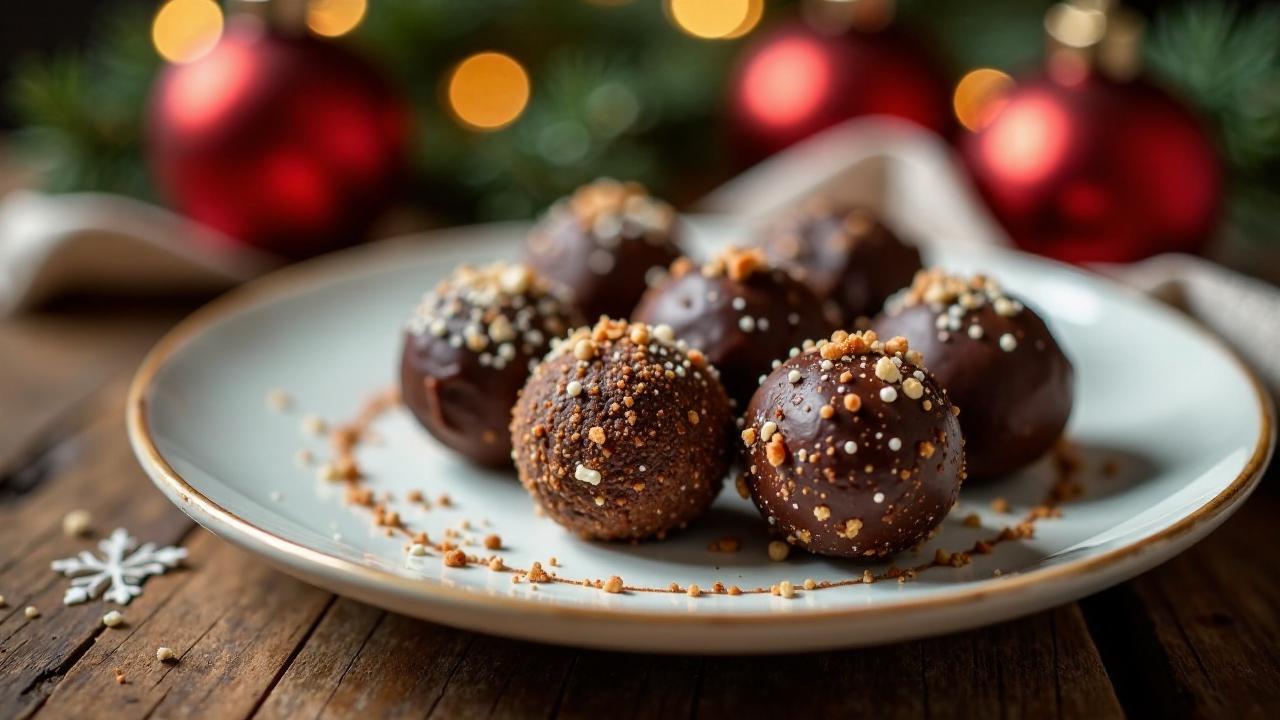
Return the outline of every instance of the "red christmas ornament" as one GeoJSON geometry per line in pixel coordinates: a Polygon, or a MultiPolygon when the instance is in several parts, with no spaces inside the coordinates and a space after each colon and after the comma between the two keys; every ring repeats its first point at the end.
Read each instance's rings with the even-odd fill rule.
{"type": "Polygon", "coordinates": [[[987,125],[963,140],[962,151],[979,189],[1016,243],[1025,249],[1072,262],[1126,262],[1170,251],[1196,252],[1201,249],[1216,221],[1221,195],[1221,172],[1214,148],[1198,121],[1166,93],[1140,80],[1119,83],[1091,73],[1067,84],[1045,76],[1020,82],[987,125]]]}
{"type": "Polygon", "coordinates": [[[826,35],[800,24],[789,24],[748,47],[740,61],[731,86],[730,110],[733,139],[740,157],[750,163],[845,120],[863,115],[882,114],[905,118],[941,134],[948,135],[953,127],[946,84],[926,52],[905,36],[891,29],[868,33],[852,30],[836,35],[826,35]]]}
{"type": "Polygon", "coordinates": [[[213,51],[193,63],[166,67],[153,86],[150,111],[149,162],[160,191],[181,212],[240,241],[288,257],[311,255],[355,242],[385,205],[400,170],[408,126],[406,111],[380,75],[354,55],[338,46],[309,37],[283,37],[265,29],[255,18],[233,20],[213,51]]]}

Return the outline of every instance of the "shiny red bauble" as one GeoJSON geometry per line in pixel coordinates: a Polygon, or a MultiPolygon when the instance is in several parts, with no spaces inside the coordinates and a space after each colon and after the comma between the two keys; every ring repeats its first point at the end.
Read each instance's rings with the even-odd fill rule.
{"type": "Polygon", "coordinates": [[[249,17],[232,22],[214,49],[194,63],[166,66],[153,86],[149,113],[148,158],[158,192],[177,210],[244,243],[287,257],[307,256],[356,242],[387,203],[401,168],[408,128],[406,109],[381,76],[359,58],[339,46],[308,37],[282,37],[271,32],[249,17]]]}
{"type": "Polygon", "coordinates": [[[880,114],[905,118],[945,136],[954,124],[950,113],[948,85],[927,52],[909,38],[891,29],[868,34],[854,30],[837,35],[825,35],[799,23],[782,27],[749,46],[743,53],[730,86],[729,115],[736,155],[746,162],[757,160],[842,121],[859,116],[880,114]]]}
{"type": "Polygon", "coordinates": [[[1195,252],[1203,247],[1217,219],[1222,191],[1222,175],[1216,151],[1200,123],[1169,95],[1144,81],[1116,82],[1097,76],[1087,76],[1068,84],[1044,76],[1021,81],[987,125],[961,141],[965,161],[988,205],[1021,248],[1071,262],[1126,262],[1165,252],[1195,252]]]}

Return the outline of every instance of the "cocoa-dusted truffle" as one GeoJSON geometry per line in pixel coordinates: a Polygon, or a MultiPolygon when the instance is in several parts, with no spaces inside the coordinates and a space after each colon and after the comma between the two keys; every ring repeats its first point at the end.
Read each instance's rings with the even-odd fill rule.
{"type": "Polygon", "coordinates": [[[659,537],[703,514],[718,492],[729,463],[732,418],[728,398],[703,354],[676,340],[671,328],[604,319],[593,328],[576,330],[534,371],[515,406],[511,428],[515,462],[522,483],[550,517],[582,537],[617,541],[659,537]]]}
{"type": "Polygon", "coordinates": [[[709,361],[720,371],[722,380],[731,397],[743,408],[776,358],[785,357],[790,348],[799,346],[804,339],[824,336],[840,325],[839,318],[820,310],[821,304],[809,289],[782,270],[772,267],[758,248],[744,251],[730,248],[700,268],[684,257],[672,264],[668,278],[646,292],[633,316],[638,322],[670,325],[678,338],[705,352],[709,361]]]}
{"type": "Polygon", "coordinates": [[[478,269],[463,265],[424,297],[405,328],[400,372],[402,396],[407,407],[437,440],[479,464],[509,465],[511,445],[508,430],[511,408],[533,365],[548,351],[552,339],[561,336],[581,320],[558,289],[536,276],[528,266],[500,263],[478,269]]]}
{"type": "Polygon", "coordinates": [[[544,276],[570,289],[574,303],[590,322],[604,314],[616,318],[628,317],[653,276],[662,273],[682,253],[675,241],[675,212],[669,205],[648,195],[642,185],[601,179],[580,188],[570,197],[557,202],[533,229],[527,243],[527,261],[544,276]]]}
{"type": "Polygon", "coordinates": [[[741,435],[745,483],[755,503],[772,527],[790,543],[815,553],[848,557],[881,558],[915,545],[929,536],[954,504],[964,476],[964,456],[959,424],[946,395],[902,337],[881,343],[872,332],[851,335],[840,331],[780,365],[761,385],[748,406],[741,435]]]}
{"type": "Polygon", "coordinates": [[[800,211],[776,224],[763,238],[763,247],[773,261],[787,268],[822,299],[834,303],[848,321],[875,315],[892,293],[910,284],[914,274],[922,267],[919,249],[900,240],[865,208],[839,208],[824,200],[810,200],[800,211]]]}
{"type": "Polygon", "coordinates": [[[1006,295],[994,280],[981,276],[965,278],[934,270],[920,273],[910,288],[891,300],[872,326],[883,335],[903,335],[928,359],[930,369],[962,412],[960,420],[964,434],[969,475],[976,480],[1016,471],[1046,453],[1061,436],[1073,404],[1073,367],[1040,317],[1017,299],[1006,295]]]}

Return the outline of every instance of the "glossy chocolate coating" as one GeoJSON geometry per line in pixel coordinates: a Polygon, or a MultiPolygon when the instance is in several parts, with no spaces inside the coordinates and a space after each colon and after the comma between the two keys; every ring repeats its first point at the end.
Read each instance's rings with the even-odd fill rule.
{"type": "Polygon", "coordinates": [[[890,295],[911,283],[913,276],[922,266],[918,248],[900,240],[868,211],[860,208],[834,209],[823,203],[812,203],[799,213],[780,222],[763,237],[762,246],[772,261],[786,268],[825,301],[834,302],[848,321],[876,315],[890,295]]]}
{"type": "Polygon", "coordinates": [[[1074,369],[1041,318],[1027,307],[1011,315],[1001,315],[990,301],[968,311],[947,329],[939,327],[938,317],[947,313],[947,309],[922,303],[886,313],[873,320],[873,329],[882,335],[902,335],[908,339],[912,348],[921,352],[930,370],[961,411],[960,422],[966,442],[967,467],[971,479],[980,480],[1012,473],[1046,454],[1060,438],[1070,416],[1073,402],[1074,369]],[[1009,334],[1017,345],[1011,351],[1001,348],[1002,336],[1009,334]],[[981,327],[980,338],[970,336],[970,327],[981,327]]]}
{"type": "Polygon", "coordinates": [[[775,359],[785,357],[791,348],[800,346],[804,340],[825,337],[839,325],[839,320],[822,311],[821,304],[809,289],[783,271],[775,269],[760,269],[736,281],[723,272],[709,276],[695,267],[680,274],[674,273],[644,295],[634,314],[635,320],[655,325],[668,324],[680,339],[701,350],[720,372],[722,381],[739,408],[744,407],[775,359]]]}
{"type": "Polygon", "coordinates": [[[675,214],[669,206],[648,196],[638,185],[602,180],[580,188],[574,195],[555,204],[529,234],[525,260],[542,275],[568,289],[578,310],[590,323],[604,315],[614,318],[627,318],[655,273],[660,274],[682,254],[675,238],[675,214]]]}
{"type": "Polygon", "coordinates": [[[741,444],[746,484],[754,502],[773,528],[792,544],[818,554],[859,558],[880,558],[907,549],[927,538],[954,505],[963,479],[964,457],[959,424],[944,393],[932,377],[905,361],[899,368],[903,380],[889,383],[876,375],[875,367],[882,354],[852,355],[831,360],[827,370],[818,351],[809,351],[787,361],[767,378],[747,407],[741,444]],[[886,402],[880,391],[890,386],[897,397],[886,402]],[[851,394],[859,399],[853,412],[844,397],[851,394]],[[771,453],[769,447],[780,436],[782,448],[771,453]],[[913,399],[903,385],[914,378],[913,399]],[[766,424],[772,422],[778,428],[771,439],[766,424]]]}
{"type": "Polygon", "coordinates": [[[563,334],[581,319],[542,282],[532,278],[521,266],[509,266],[518,277],[503,290],[496,276],[477,281],[476,274],[501,272],[494,268],[479,270],[461,269],[424,298],[404,333],[400,367],[401,395],[406,406],[434,438],[474,462],[491,466],[510,465],[511,444],[508,429],[512,406],[533,365],[550,349],[550,340],[563,334]],[[489,285],[477,291],[476,283],[489,285]]]}
{"type": "Polygon", "coordinates": [[[584,538],[608,540],[637,540],[664,535],[702,515],[721,489],[731,456],[729,435],[733,424],[728,398],[710,366],[693,351],[693,360],[670,339],[661,340],[645,326],[616,322],[598,324],[594,331],[580,330],[533,372],[514,409],[511,430],[515,462],[522,483],[550,518],[584,538]],[[578,353],[579,343],[590,343],[591,355],[578,353]]]}

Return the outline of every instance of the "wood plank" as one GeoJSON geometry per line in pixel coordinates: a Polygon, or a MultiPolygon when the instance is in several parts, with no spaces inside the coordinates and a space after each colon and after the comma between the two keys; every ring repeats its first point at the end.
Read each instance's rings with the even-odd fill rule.
{"type": "Polygon", "coordinates": [[[1123,717],[1124,712],[1094,641],[1090,635],[1079,604],[1073,604],[1053,611],[1053,634],[1058,694],[1058,716],[1065,718],[1090,718],[1123,717]]]}
{"type": "Polygon", "coordinates": [[[479,634],[473,640],[465,657],[445,689],[431,714],[431,718],[479,718],[486,717],[509,718],[552,717],[562,696],[567,676],[579,652],[568,648],[508,640],[479,634]]]}
{"type": "Polygon", "coordinates": [[[74,414],[82,402],[110,380],[127,376],[162,332],[188,310],[190,305],[148,305],[104,302],[69,310],[47,310],[0,321],[0,368],[0,405],[5,411],[4,423],[0,423],[0,478],[13,471],[16,465],[39,453],[42,445],[58,442],[60,422],[67,414],[74,414]]]}
{"type": "Polygon", "coordinates": [[[328,610],[314,632],[286,670],[256,714],[260,718],[318,717],[334,691],[342,682],[364,645],[385,616],[385,611],[344,598],[338,598],[328,610]]]}
{"type": "Polygon", "coordinates": [[[691,717],[705,660],[697,657],[642,655],[591,651],[582,653],[574,664],[566,685],[558,716],[564,718],[599,718],[603,717],[650,718],[691,717]]]}
{"type": "Polygon", "coordinates": [[[41,711],[52,717],[94,716],[110,706],[113,717],[241,718],[250,716],[331,602],[332,595],[283,575],[200,529],[190,541],[193,569],[175,590],[154,608],[130,608],[128,628],[105,631],[58,685],[41,711]],[[170,647],[178,656],[178,662],[164,664],[156,659],[157,647],[170,647]],[[116,680],[119,671],[126,679],[123,685],[116,680]]]}
{"type": "Polygon", "coordinates": [[[916,718],[925,716],[926,702],[923,683],[921,647],[919,643],[903,643],[884,647],[809,655],[717,658],[709,659],[704,667],[698,693],[696,713],[700,717],[851,717],[863,715],[881,718],[916,718]]]}
{"type": "MultiPolygon", "coordinates": [[[[180,542],[194,525],[149,485],[127,448],[119,410],[95,422],[77,439],[80,461],[68,470],[48,479],[34,492],[0,506],[0,545],[8,550],[0,563],[0,593],[5,595],[9,606],[0,610],[0,717],[20,716],[40,706],[56,682],[89,647],[102,628],[100,620],[105,610],[100,601],[69,607],[60,601],[67,581],[49,570],[50,561],[96,547],[91,539],[65,537],[60,525],[65,512],[78,508],[92,507],[98,538],[115,527],[126,527],[146,540],[168,544],[180,542]],[[21,611],[28,603],[38,608],[42,617],[27,621],[21,611]]],[[[167,587],[189,573],[178,572],[148,581],[143,600],[135,601],[134,608],[145,608],[149,602],[164,595],[167,587]]]]}
{"type": "Polygon", "coordinates": [[[474,636],[468,633],[392,614],[385,614],[357,653],[350,667],[330,695],[318,717],[352,717],[358,715],[382,718],[418,718],[428,714],[438,701],[450,679],[459,666],[474,636]]]}
{"type": "Polygon", "coordinates": [[[1280,626],[1275,609],[1280,606],[1280,562],[1271,550],[1276,544],[1275,518],[1280,511],[1280,497],[1274,487],[1275,471],[1241,510],[1206,540],[1171,561],[1132,582],[1084,600],[1085,615],[1124,708],[1131,713],[1155,713],[1173,717],[1208,716],[1264,716],[1280,712],[1280,626]]]}

